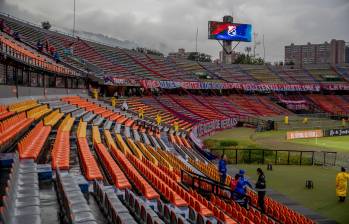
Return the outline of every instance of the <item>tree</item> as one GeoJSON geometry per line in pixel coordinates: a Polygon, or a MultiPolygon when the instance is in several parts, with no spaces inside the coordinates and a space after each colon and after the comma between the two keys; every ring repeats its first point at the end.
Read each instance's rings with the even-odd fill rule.
{"type": "Polygon", "coordinates": [[[203,62],[212,62],[211,56],[207,54],[195,52],[192,52],[188,55],[187,59],[189,60],[203,62]]]}
{"type": "Polygon", "coordinates": [[[51,25],[49,21],[43,21],[41,24],[43,29],[49,30],[51,27],[51,25]]]}
{"type": "Polygon", "coordinates": [[[250,53],[252,49],[250,49],[252,48],[248,46],[245,48],[245,52],[246,50],[248,57],[250,53]]]}
{"type": "Polygon", "coordinates": [[[258,57],[256,58],[242,53],[240,54],[239,54],[234,62],[234,64],[253,64],[260,65],[264,64],[264,60],[262,58],[258,57]]]}

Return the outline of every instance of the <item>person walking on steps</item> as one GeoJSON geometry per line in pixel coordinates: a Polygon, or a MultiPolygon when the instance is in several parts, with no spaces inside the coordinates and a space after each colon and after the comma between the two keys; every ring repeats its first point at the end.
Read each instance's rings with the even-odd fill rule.
{"type": "Polygon", "coordinates": [[[227,159],[226,155],[223,154],[221,157],[221,159],[219,161],[218,168],[220,175],[220,180],[221,184],[225,184],[227,169],[227,159]]]}
{"type": "Polygon", "coordinates": [[[339,198],[339,202],[344,202],[346,198],[347,194],[347,183],[349,179],[349,175],[344,167],[342,167],[340,172],[336,175],[336,194],[339,198]]]}
{"type": "Polygon", "coordinates": [[[266,190],[266,183],[265,176],[261,168],[259,168],[257,169],[258,179],[256,183],[255,188],[258,194],[258,206],[260,207],[262,215],[263,214],[265,213],[265,205],[264,200],[266,193],[265,188],[266,190]]]}

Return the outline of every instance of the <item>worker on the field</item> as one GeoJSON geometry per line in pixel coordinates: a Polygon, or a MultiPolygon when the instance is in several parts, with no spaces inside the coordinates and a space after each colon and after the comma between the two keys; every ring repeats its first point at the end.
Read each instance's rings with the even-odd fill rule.
{"type": "Polygon", "coordinates": [[[257,191],[258,195],[258,205],[260,208],[263,215],[265,212],[265,204],[264,200],[266,193],[266,183],[265,176],[261,168],[259,168],[257,169],[258,179],[255,186],[255,190],[257,191]]]}
{"type": "Polygon", "coordinates": [[[336,194],[339,198],[340,203],[341,202],[344,202],[347,195],[347,183],[349,179],[349,175],[344,167],[342,167],[340,172],[336,175],[336,194]]]}

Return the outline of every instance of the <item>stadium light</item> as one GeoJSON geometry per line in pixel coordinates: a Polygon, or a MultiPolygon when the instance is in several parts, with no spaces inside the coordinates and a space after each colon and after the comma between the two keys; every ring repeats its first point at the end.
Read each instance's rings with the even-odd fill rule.
{"type": "Polygon", "coordinates": [[[73,13],[73,37],[75,37],[75,24],[76,10],[76,0],[74,0],[74,4],[73,8],[74,12],[73,13]]]}

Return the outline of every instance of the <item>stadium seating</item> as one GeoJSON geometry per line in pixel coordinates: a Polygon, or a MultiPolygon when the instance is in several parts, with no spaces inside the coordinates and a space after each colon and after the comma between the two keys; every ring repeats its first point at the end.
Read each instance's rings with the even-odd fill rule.
{"type": "MultiPolygon", "coordinates": [[[[265,203],[267,210],[267,214],[275,219],[280,221],[282,223],[288,223],[292,222],[309,224],[313,224],[314,222],[308,218],[304,216],[299,214],[285,206],[274,200],[266,196],[265,203]]],[[[257,206],[258,201],[257,203],[258,198],[257,194],[255,192],[249,191],[248,194],[252,199],[252,205],[257,206]]]]}
{"type": "Polygon", "coordinates": [[[125,194],[125,200],[124,200],[126,205],[129,209],[140,222],[144,224],[164,224],[164,223],[159,217],[157,213],[145,202],[137,196],[131,191],[126,189],[125,194]]]}
{"type": "Polygon", "coordinates": [[[131,188],[131,186],[124,174],[114,160],[105,147],[102,143],[96,143],[95,142],[94,147],[99,156],[99,157],[103,162],[104,167],[105,167],[109,174],[116,188],[122,190],[131,188]]]}
{"type": "Polygon", "coordinates": [[[52,72],[65,74],[68,75],[76,75],[76,72],[63,66],[58,64],[51,59],[41,54],[39,54],[34,50],[15,40],[11,37],[1,32],[0,37],[0,44],[2,51],[11,56],[30,65],[43,68],[43,69],[48,70],[52,72]]]}
{"type": "Polygon", "coordinates": [[[158,199],[159,195],[147,182],[137,171],[131,164],[124,154],[119,150],[115,148],[111,148],[111,151],[114,157],[122,168],[125,173],[137,188],[144,196],[146,198],[149,200],[158,199]]]}
{"type": "Polygon", "coordinates": [[[39,122],[18,144],[18,148],[19,156],[20,159],[34,159],[34,161],[36,161],[51,131],[51,127],[49,126],[45,126],[44,127],[43,122],[39,122]]]}
{"type": "Polygon", "coordinates": [[[65,115],[62,113],[60,113],[58,109],[56,110],[55,110],[44,118],[44,124],[50,126],[55,126],[55,124],[65,115]]]}
{"type": "Polygon", "coordinates": [[[7,119],[1,122],[0,123],[0,148],[2,149],[6,147],[7,145],[11,143],[10,141],[16,137],[21,132],[28,128],[33,121],[33,119],[31,118],[27,118],[24,112],[22,112],[7,119]]]}
{"type": "Polygon", "coordinates": [[[79,122],[79,123],[77,131],[77,144],[79,152],[80,160],[82,164],[82,169],[87,180],[91,181],[94,180],[102,180],[103,178],[102,174],[94,157],[90,150],[86,136],[86,131],[87,123],[85,122],[79,122]]]}
{"type": "Polygon", "coordinates": [[[270,69],[269,68],[268,66],[263,65],[255,66],[245,65],[241,65],[240,68],[247,73],[248,73],[256,80],[260,82],[267,83],[284,83],[284,80],[270,69]]]}
{"type": "Polygon", "coordinates": [[[41,222],[40,196],[39,189],[38,177],[37,164],[32,160],[24,160],[20,161],[17,153],[13,159],[13,161],[11,170],[5,191],[5,194],[2,199],[3,204],[0,208],[0,219],[5,223],[27,223],[40,224],[41,222]]]}
{"type": "Polygon", "coordinates": [[[126,207],[125,207],[115,193],[115,189],[113,189],[113,186],[106,186],[99,182],[95,181],[93,185],[94,192],[96,196],[100,206],[109,219],[107,219],[110,223],[117,224],[135,224],[137,223],[134,219],[130,214],[126,207]]]}
{"type": "Polygon", "coordinates": [[[52,169],[69,170],[70,166],[70,138],[71,122],[69,117],[69,120],[61,123],[59,129],[58,127],[56,138],[54,142],[52,152],[51,150],[52,169]]]}
{"type": "Polygon", "coordinates": [[[95,159],[92,154],[90,149],[86,138],[84,137],[79,137],[77,140],[78,150],[79,148],[79,154],[81,158],[82,166],[86,179],[90,181],[95,180],[102,180],[103,178],[102,174],[97,164],[95,159]]]}
{"type": "Polygon", "coordinates": [[[7,118],[12,115],[16,113],[13,111],[8,111],[7,106],[1,105],[0,106],[0,121],[7,118]]]}
{"type": "Polygon", "coordinates": [[[307,96],[322,109],[327,112],[330,113],[338,115],[347,115],[349,112],[348,102],[346,100],[339,96],[333,95],[326,95],[312,94],[307,96]]]}
{"type": "Polygon", "coordinates": [[[59,202],[63,213],[63,220],[68,223],[86,223],[97,224],[96,220],[89,206],[80,189],[74,179],[70,174],[65,172],[61,172],[57,170],[56,173],[57,190],[59,202]]]}
{"type": "Polygon", "coordinates": [[[18,113],[24,111],[28,110],[38,105],[36,100],[24,100],[26,101],[22,101],[17,103],[10,104],[8,107],[9,111],[16,112],[18,113]]]}
{"type": "Polygon", "coordinates": [[[28,111],[27,110],[27,114],[28,118],[34,118],[32,119],[36,120],[40,118],[44,115],[50,112],[52,110],[46,105],[41,105],[43,106],[39,106],[32,109],[28,111]]]}

